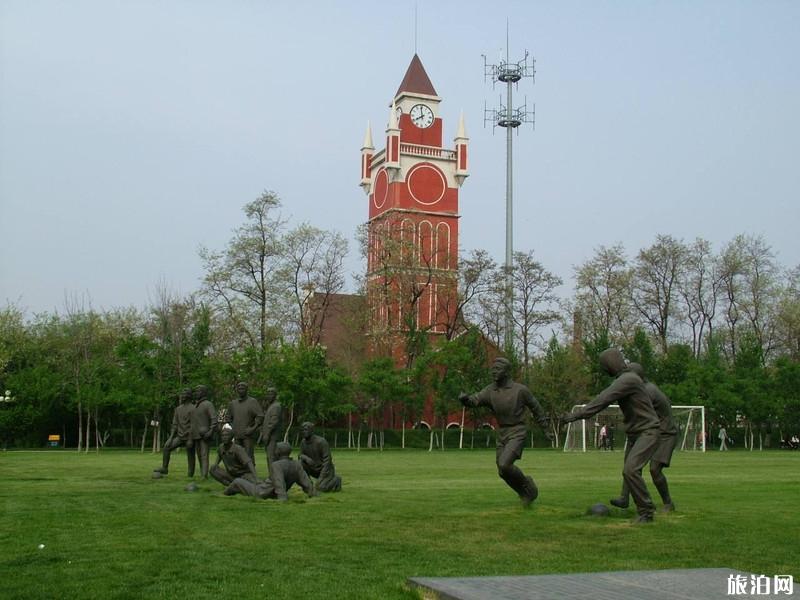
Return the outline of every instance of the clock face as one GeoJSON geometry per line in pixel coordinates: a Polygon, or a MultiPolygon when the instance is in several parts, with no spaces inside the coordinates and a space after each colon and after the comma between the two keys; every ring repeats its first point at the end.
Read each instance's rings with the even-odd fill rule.
{"type": "Polygon", "coordinates": [[[427,106],[423,104],[417,104],[412,107],[409,114],[414,125],[421,128],[426,128],[431,126],[434,121],[434,116],[432,110],[427,106]]]}

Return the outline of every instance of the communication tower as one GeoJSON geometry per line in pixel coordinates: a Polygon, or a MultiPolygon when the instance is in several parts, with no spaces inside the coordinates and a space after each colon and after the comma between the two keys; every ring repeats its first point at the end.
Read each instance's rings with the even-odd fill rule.
{"type": "Polygon", "coordinates": [[[534,125],[535,115],[535,104],[530,112],[527,108],[527,96],[523,103],[515,107],[513,103],[513,93],[520,80],[527,78],[534,80],[535,72],[535,59],[525,50],[523,59],[512,63],[509,56],[507,31],[506,55],[503,60],[502,55],[498,64],[489,64],[484,54],[484,80],[491,79],[494,88],[498,82],[506,85],[506,101],[504,105],[501,93],[497,109],[484,107],[484,124],[491,123],[493,128],[498,126],[506,129],[506,235],[505,258],[505,324],[504,345],[507,353],[513,349],[514,330],[512,313],[513,301],[513,280],[512,276],[513,256],[513,141],[512,132],[525,122],[534,125]]]}

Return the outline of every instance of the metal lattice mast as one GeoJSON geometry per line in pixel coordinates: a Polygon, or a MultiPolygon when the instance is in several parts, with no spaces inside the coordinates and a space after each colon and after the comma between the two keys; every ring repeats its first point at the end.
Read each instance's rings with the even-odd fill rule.
{"type": "Polygon", "coordinates": [[[515,108],[513,104],[513,88],[523,78],[535,78],[535,61],[526,50],[522,60],[515,62],[509,61],[508,38],[507,32],[506,59],[501,58],[499,64],[489,64],[484,54],[484,78],[491,78],[493,86],[499,81],[506,84],[506,102],[505,106],[501,95],[498,108],[488,109],[485,105],[484,116],[484,124],[491,121],[493,128],[499,126],[506,129],[506,235],[505,258],[505,284],[504,345],[507,352],[511,353],[514,344],[513,305],[513,146],[512,131],[524,123],[534,124],[536,110],[527,111],[527,98],[522,105],[515,108]]]}

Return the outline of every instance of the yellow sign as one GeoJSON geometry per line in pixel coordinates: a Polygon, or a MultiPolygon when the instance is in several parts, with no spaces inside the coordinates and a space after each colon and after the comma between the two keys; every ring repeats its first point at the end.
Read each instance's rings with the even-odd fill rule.
{"type": "Polygon", "coordinates": [[[60,441],[61,436],[57,434],[53,434],[55,435],[49,435],[48,437],[48,441],[60,441]]]}

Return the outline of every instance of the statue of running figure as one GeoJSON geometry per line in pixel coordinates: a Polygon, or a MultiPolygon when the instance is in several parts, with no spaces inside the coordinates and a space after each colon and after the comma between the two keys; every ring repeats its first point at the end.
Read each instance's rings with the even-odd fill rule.
{"type": "Polygon", "coordinates": [[[497,438],[496,461],[499,476],[517,493],[526,508],[538,497],[538,489],[533,479],[522,472],[514,463],[521,458],[527,434],[525,419],[526,409],[530,411],[538,423],[545,430],[545,434],[549,439],[551,435],[547,429],[549,421],[539,403],[526,386],[515,382],[511,379],[511,363],[507,358],[499,357],[492,363],[491,372],[494,382],[475,394],[462,394],[459,399],[464,406],[471,407],[485,406],[489,408],[496,417],[499,427],[497,438]]]}

